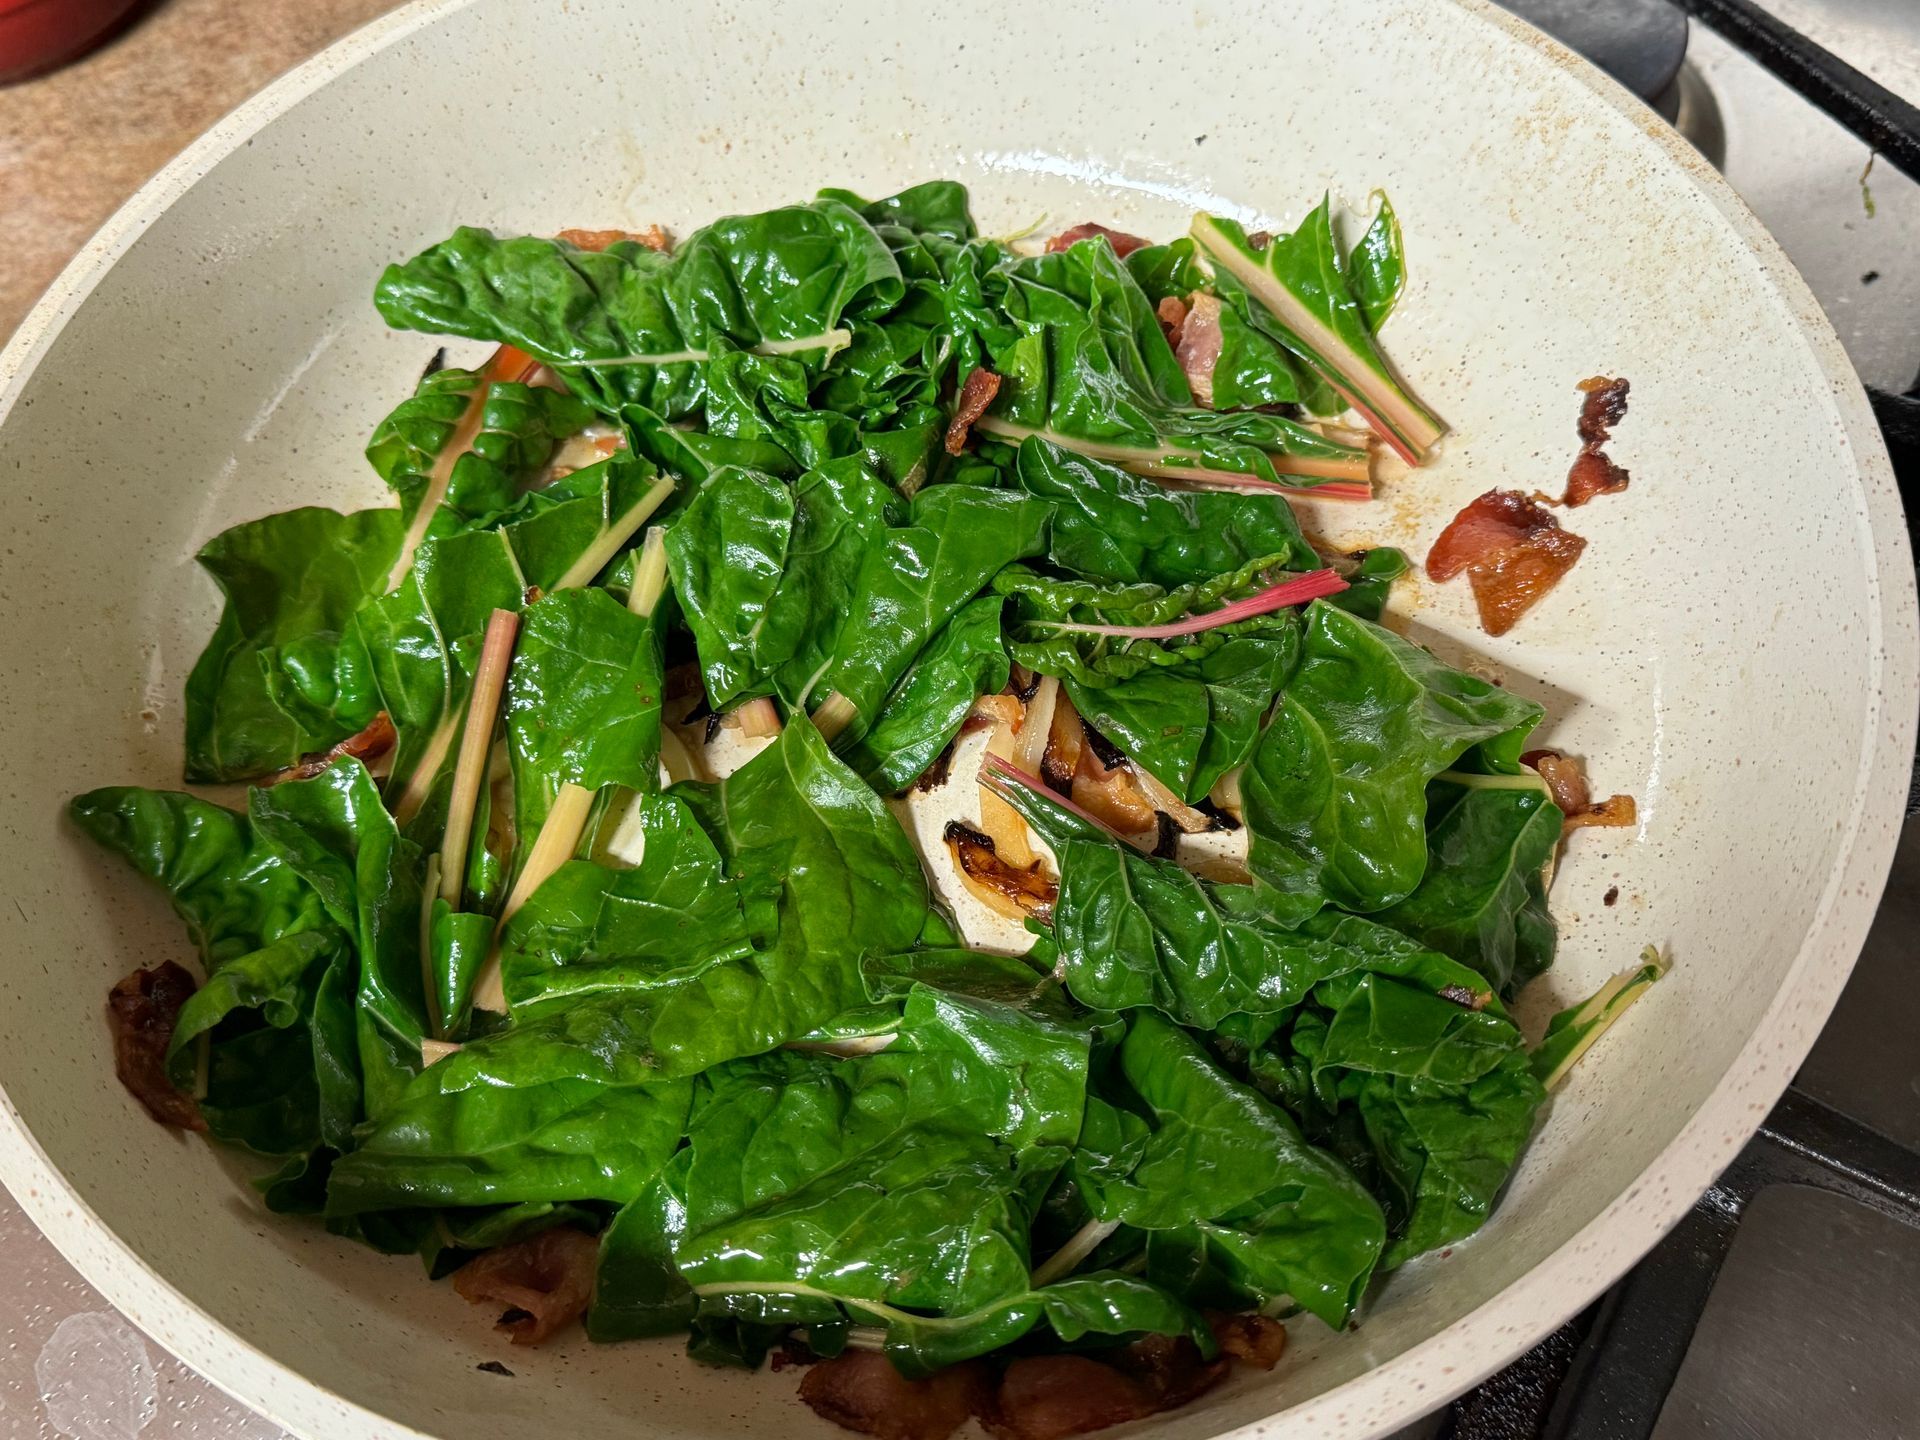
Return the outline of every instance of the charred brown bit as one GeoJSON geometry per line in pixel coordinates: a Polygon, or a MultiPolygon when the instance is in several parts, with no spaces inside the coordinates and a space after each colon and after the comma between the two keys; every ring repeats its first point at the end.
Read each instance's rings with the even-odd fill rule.
{"type": "Polygon", "coordinates": [[[1155,842],[1149,854],[1155,858],[1177,859],[1179,838],[1183,831],[1166,811],[1155,811],[1156,827],[1155,842]]]}
{"type": "Polygon", "coordinates": [[[472,1303],[506,1307],[496,1327],[519,1345],[539,1344],[585,1313],[591,1292],[599,1243],[596,1238],[565,1226],[548,1230],[527,1240],[486,1251],[456,1273],[452,1282],[457,1293],[472,1303]]]}
{"type": "Polygon", "coordinates": [[[115,984],[109,992],[108,1005],[114,1047],[116,1075],[127,1090],[162,1124],[202,1132],[207,1127],[194,1098],[176,1089],[167,1073],[166,1056],[181,1009],[198,988],[191,974],[175,962],[169,961],[148,969],[137,970],[115,984]]]}
{"type": "Polygon", "coordinates": [[[1016,866],[1001,857],[992,838],[957,820],[948,821],[942,836],[969,891],[1000,913],[1019,919],[1031,915],[1045,918],[1057,898],[1058,885],[1047,876],[1039,858],[1027,866],[1016,866]]]}
{"type": "Polygon", "coordinates": [[[1446,985],[1437,992],[1439,997],[1473,1011],[1480,1011],[1490,1002],[1491,992],[1478,991],[1462,985],[1446,985]]]}
{"type": "Polygon", "coordinates": [[[799,1386],[799,1397],[823,1418],[844,1428],[888,1440],[946,1440],[975,1413],[988,1408],[991,1389],[985,1368],[974,1361],[953,1366],[922,1380],[904,1378],[882,1352],[850,1350],[811,1367],[799,1386]]]}
{"type": "Polygon", "coordinates": [[[1053,236],[1046,245],[1046,253],[1057,253],[1066,250],[1079,241],[1097,236],[1105,236],[1117,257],[1123,258],[1136,250],[1146,247],[1150,242],[1143,238],[1094,223],[1089,222],[1076,225],[1053,236]]]}
{"type": "Polygon", "coordinates": [[[1603,905],[1610,908],[1617,903],[1620,893],[1619,887],[1615,885],[1609,887],[1603,896],[1602,901],[1603,905]]]}
{"type": "Polygon", "coordinates": [[[1177,297],[1168,296],[1161,299],[1156,306],[1156,315],[1170,347],[1178,353],[1185,320],[1188,314],[1188,304],[1177,297]]]}
{"type": "Polygon", "coordinates": [[[1565,575],[1585,549],[1585,540],[1562,529],[1557,521],[1540,503],[1517,491],[1490,490],[1464,508],[1434,541],[1425,566],[1433,580],[1444,582],[1465,570],[1469,577],[1484,632],[1498,636],[1506,632],[1565,575]]]}
{"type": "Polygon", "coordinates": [[[945,784],[949,776],[954,747],[950,741],[915,782],[913,788],[917,792],[925,794],[938,789],[945,784]]]}
{"type": "Polygon", "coordinates": [[[1578,388],[1586,394],[1577,426],[1582,446],[1569,472],[1563,503],[1570,507],[1582,506],[1597,495],[1622,492],[1628,487],[1630,474],[1604,453],[1604,446],[1611,437],[1612,428],[1627,414],[1630,383],[1624,378],[1593,377],[1581,382],[1578,388]]]}
{"type": "Polygon", "coordinates": [[[1552,750],[1542,749],[1523,753],[1521,761],[1536,771],[1546,782],[1553,801],[1563,814],[1563,834],[1583,827],[1624,827],[1637,824],[1637,804],[1630,795],[1615,795],[1597,803],[1593,801],[1581,762],[1552,750]]]}
{"type": "Polygon", "coordinates": [[[565,229],[555,237],[580,249],[597,252],[605,250],[617,242],[630,241],[660,253],[669,253],[671,249],[671,238],[657,223],[641,233],[615,229],[597,230],[565,229]]]}
{"type": "Polygon", "coordinates": [[[977,366],[967,376],[960,390],[955,414],[946,432],[945,449],[949,455],[957,456],[964,452],[971,427],[987,410],[997,394],[1001,381],[1001,376],[977,366]]]}
{"type": "Polygon", "coordinates": [[[339,758],[352,757],[367,765],[390,752],[397,740],[395,728],[386,712],[381,711],[360,731],[326,750],[307,753],[293,765],[265,777],[260,783],[264,788],[288,781],[310,779],[322,773],[339,758]]]}
{"type": "Polygon", "coordinates": [[[1283,1356],[1287,1343],[1287,1330],[1281,1322],[1258,1314],[1226,1314],[1208,1311],[1207,1318],[1214,1337],[1222,1352],[1240,1361],[1270,1372],[1283,1356]]]}
{"type": "Polygon", "coordinates": [[[1271,245],[1273,237],[1272,232],[1265,230],[1256,230],[1247,233],[1246,237],[1249,248],[1257,252],[1265,250],[1271,245]]]}
{"type": "Polygon", "coordinates": [[[1221,304],[1217,298],[1203,293],[1194,293],[1176,350],[1176,354],[1197,406],[1213,408],[1213,376],[1223,348],[1223,333],[1220,320],[1221,304]]]}

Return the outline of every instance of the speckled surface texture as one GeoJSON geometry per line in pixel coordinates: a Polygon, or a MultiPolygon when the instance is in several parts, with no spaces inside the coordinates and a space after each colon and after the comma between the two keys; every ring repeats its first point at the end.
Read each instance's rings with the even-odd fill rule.
{"type": "Polygon", "coordinates": [[[1598,789],[1639,795],[1637,831],[1577,837],[1556,889],[1565,959],[1524,1006],[1529,1017],[1592,987],[1651,939],[1671,947],[1675,970],[1559,1096],[1502,1209],[1477,1239],[1392,1277],[1352,1335],[1298,1326],[1288,1362],[1271,1376],[1246,1376],[1153,1427],[1171,1440],[1231,1433],[1351,1440],[1391,1429],[1501,1364],[1621,1274],[1740,1146],[1803,1056],[1851,966],[1886,872],[1911,745],[1916,668],[1911,564],[1879,438],[1845,359],[1805,288],[1731,193],[1635,104],[1479,4],[1424,0],[1275,0],[1255,46],[1238,11],[1210,0],[1112,13],[1088,3],[953,9],[857,2],[822,48],[813,6],[431,0],[304,73],[197,147],[94,247],[0,362],[0,483],[15,523],[0,572],[0,689],[31,701],[9,713],[0,842],[18,908],[0,907],[0,1174],[100,1288],[153,1335],[293,1430],[332,1437],[575,1434],[830,1435],[791,1401],[792,1377],[699,1371],[672,1346],[561,1347],[512,1357],[512,1381],[474,1373],[501,1349],[453,1294],[390,1262],[260,1214],[221,1157],[156,1131],[113,1086],[97,999],[111,979],[177,941],[162,909],[56,826],[60,801],[88,785],[178,774],[178,684],[212,621],[213,597],[188,560],[197,542],[233,520],[300,502],[372,503],[379,491],[357,456],[367,430],[420,368],[422,338],[384,334],[366,301],[377,268],[471,219],[506,229],[692,223],[835,183],[874,193],[944,172],[970,181],[989,231],[1084,217],[1166,234],[1198,204],[1284,221],[1327,184],[1355,201],[1386,185],[1405,222],[1414,280],[1388,338],[1395,357],[1456,429],[1437,462],[1347,523],[1421,549],[1452,510],[1487,486],[1549,484],[1565,473],[1581,376],[1628,374],[1635,402],[1612,452],[1635,472],[1633,490],[1579,512],[1591,548],[1572,578],[1501,641],[1478,636],[1457,587],[1410,586],[1400,602],[1413,635],[1543,701],[1550,742],[1588,756],[1598,789]],[[1206,74],[1204,86],[1156,84],[1165,73],[1206,74]]]}
{"type": "MultiPolygon", "coordinates": [[[[0,254],[0,337],[8,337],[45,287],[115,208],[213,122],[281,72],[393,5],[389,0],[165,0],[146,9],[107,46],[54,74],[0,89],[0,254]]],[[[176,1440],[282,1440],[286,1432],[229,1399],[202,1377],[146,1339],[68,1265],[4,1192],[0,1192],[0,1290],[11,1302],[0,1334],[0,1436],[7,1440],[131,1440],[136,1433],[176,1440]]]]}

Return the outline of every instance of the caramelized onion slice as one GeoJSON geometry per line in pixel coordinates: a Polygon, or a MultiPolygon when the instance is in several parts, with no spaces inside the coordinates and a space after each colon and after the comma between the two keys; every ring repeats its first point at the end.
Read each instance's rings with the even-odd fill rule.
{"type": "Polygon", "coordinates": [[[949,820],[942,836],[967,891],[990,908],[1009,919],[1023,920],[1030,916],[1045,918],[1057,898],[1058,886],[1045,872],[1038,857],[1025,867],[1012,865],[998,855],[993,838],[957,820],[949,820]]]}

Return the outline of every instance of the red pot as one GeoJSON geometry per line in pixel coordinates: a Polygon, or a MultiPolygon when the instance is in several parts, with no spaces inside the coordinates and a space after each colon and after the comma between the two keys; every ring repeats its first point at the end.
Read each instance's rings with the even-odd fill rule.
{"type": "Polygon", "coordinates": [[[106,37],[139,0],[0,0],[0,85],[51,69],[72,59],[106,37]]]}

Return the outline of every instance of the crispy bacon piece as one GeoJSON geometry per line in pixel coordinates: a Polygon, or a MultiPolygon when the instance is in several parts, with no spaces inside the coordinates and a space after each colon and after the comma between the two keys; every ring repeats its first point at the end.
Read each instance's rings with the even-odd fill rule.
{"type": "Polygon", "coordinates": [[[1443,582],[1467,571],[1484,631],[1491,635],[1504,635],[1577,561],[1587,542],[1561,528],[1557,520],[1538,502],[1514,490],[1492,490],[1480,496],[1460,512],[1436,538],[1425,564],[1430,578],[1443,582]]]}
{"type": "Polygon", "coordinates": [[[1220,321],[1221,302],[1213,296],[1196,292],[1192,297],[1176,352],[1197,405],[1207,408],[1213,407],[1213,375],[1222,351],[1223,337],[1220,321]]]}
{"type": "Polygon", "coordinates": [[[109,992],[108,1007],[113,1037],[116,1075],[126,1089],[163,1125],[203,1132],[207,1127],[194,1098],[176,1089],[166,1071],[166,1053],[182,1007],[198,988],[191,974],[175,962],[167,961],[155,967],[137,970],[115,984],[109,992]]]}
{"type": "Polygon", "coordinates": [[[486,1251],[454,1274],[454,1290],[471,1303],[506,1306],[495,1328],[520,1345],[539,1344],[585,1313],[590,1298],[599,1241],[578,1230],[563,1226],[541,1232],[530,1239],[486,1251]]]}
{"type": "Polygon", "coordinates": [[[945,449],[949,455],[958,456],[964,451],[972,424],[986,412],[997,394],[1002,377],[983,368],[976,367],[967,376],[960,391],[956,412],[945,435],[945,449]]]}
{"type": "Polygon", "coordinates": [[[1536,770],[1546,782],[1555,804],[1563,813],[1563,835],[1577,829],[1593,826],[1610,828],[1631,826],[1637,823],[1637,804],[1632,796],[1617,794],[1599,802],[1592,801],[1589,786],[1580,762],[1548,748],[1523,753],[1521,761],[1536,770]]]}
{"type": "Polygon", "coordinates": [[[1611,430],[1627,413],[1630,382],[1624,378],[1593,377],[1580,382],[1578,388],[1586,394],[1577,426],[1582,446],[1570,470],[1563,504],[1577,508],[1600,494],[1617,493],[1628,488],[1630,474],[1604,453],[1604,446],[1611,437],[1611,430]]]}
{"type": "Polygon", "coordinates": [[[1051,238],[1045,247],[1048,254],[1066,250],[1079,241],[1095,236],[1105,236],[1118,258],[1124,258],[1131,253],[1148,245],[1149,240],[1094,223],[1088,222],[1070,227],[1051,238]]]}
{"type": "Polygon", "coordinates": [[[658,224],[653,224],[646,231],[637,233],[616,229],[599,230],[567,229],[559,232],[556,238],[584,250],[600,252],[621,241],[631,241],[662,254],[671,252],[671,238],[658,224]]]}
{"type": "Polygon", "coordinates": [[[1116,1369],[1080,1354],[1022,1357],[1010,1363],[988,1414],[982,1417],[987,1430],[1005,1440],[1057,1440],[1148,1416],[1162,1408],[1146,1386],[1116,1369]]]}
{"type": "Polygon", "coordinates": [[[1016,866],[1001,857],[992,838],[955,819],[948,822],[942,836],[967,889],[998,913],[1013,919],[1048,916],[1059,892],[1057,883],[1047,876],[1038,857],[1028,866],[1016,866]]]}
{"type": "Polygon", "coordinates": [[[397,734],[388,714],[382,710],[360,731],[323,751],[309,752],[293,765],[273,773],[260,781],[261,787],[269,787],[288,781],[309,779],[320,774],[339,758],[350,757],[369,764],[388,753],[396,742],[397,734]]]}
{"type": "Polygon", "coordinates": [[[1231,1363],[1225,1354],[1210,1361],[1204,1360],[1194,1342],[1187,1337],[1147,1334],[1114,1352],[1113,1363],[1148,1386],[1164,1410],[1188,1404],[1224,1377],[1231,1363]]]}
{"type": "Polygon", "coordinates": [[[1206,1317],[1215,1339],[1223,1352],[1237,1360],[1270,1372],[1283,1356],[1287,1345],[1287,1329],[1281,1322],[1256,1313],[1236,1314],[1208,1311],[1206,1317]]]}
{"type": "Polygon", "coordinates": [[[1172,295],[1161,299],[1156,306],[1156,314],[1169,346],[1178,352],[1182,336],[1184,323],[1189,311],[1187,303],[1172,295]]]}
{"type": "Polygon", "coordinates": [[[882,1352],[849,1350],[810,1367],[799,1388],[799,1397],[820,1416],[847,1429],[889,1440],[945,1440],[975,1413],[987,1407],[991,1391],[985,1368],[975,1361],[953,1366],[921,1380],[903,1378],[882,1352]]]}
{"type": "Polygon", "coordinates": [[[990,1411],[981,1417],[987,1429],[1004,1440],[1056,1440],[1134,1420],[1186,1404],[1216,1383],[1228,1371],[1227,1357],[1204,1362],[1190,1339],[1149,1335],[1113,1353],[1104,1361],[1074,1354],[1019,1358],[1008,1366],[990,1411]]]}
{"type": "Polygon", "coordinates": [[[1631,795],[1617,794],[1592,804],[1581,812],[1567,816],[1563,824],[1563,833],[1586,827],[1617,828],[1631,827],[1637,824],[1637,803],[1631,795]]]}

